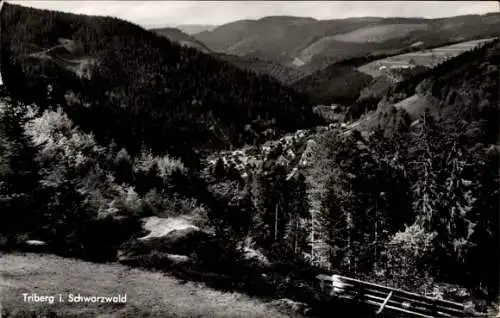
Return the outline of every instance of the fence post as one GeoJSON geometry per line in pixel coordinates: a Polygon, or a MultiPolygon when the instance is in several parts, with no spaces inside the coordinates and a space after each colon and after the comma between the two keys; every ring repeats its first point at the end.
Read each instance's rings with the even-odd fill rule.
{"type": "Polygon", "coordinates": [[[334,285],[335,279],[335,275],[332,275],[331,286],[332,288],[330,292],[330,296],[334,296],[335,294],[335,283],[334,285]]]}
{"type": "Polygon", "coordinates": [[[433,308],[433,314],[436,316],[438,316],[437,307],[437,297],[433,297],[433,302],[432,300],[433,308]]]}
{"type": "Polygon", "coordinates": [[[377,315],[381,313],[385,307],[387,303],[391,297],[393,293],[393,291],[391,291],[388,295],[387,297],[381,305],[379,309],[378,309],[376,313],[377,315]]]}

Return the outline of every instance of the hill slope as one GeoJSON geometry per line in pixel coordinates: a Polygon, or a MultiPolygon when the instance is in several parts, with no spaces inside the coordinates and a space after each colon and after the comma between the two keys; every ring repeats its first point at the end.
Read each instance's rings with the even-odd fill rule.
{"type": "Polygon", "coordinates": [[[173,42],[176,42],[184,46],[195,48],[205,53],[210,53],[210,49],[209,49],[202,43],[195,38],[185,33],[179,29],[175,28],[158,28],[154,29],[151,29],[151,31],[163,36],[164,36],[173,42]]]}
{"type": "MultiPolygon", "coordinates": [[[[435,100],[434,111],[444,118],[446,122],[453,124],[457,120],[480,123],[483,131],[481,133],[486,142],[493,144],[500,144],[498,128],[500,123],[498,115],[500,111],[499,94],[500,88],[498,79],[500,75],[499,71],[500,59],[500,40],[497,39],[458,56],[445,62],[434,68],[418,74],[399,83],[391,89],[386,99],[392,103],[397,103],[413,95],[430,96],[435,100]]],[[[412,103],[417,102],[413,99],[412,103]]]]}
{"type": "Polygon", "coordinates": [[[232,54],[218,53],[214,52],[194,37],[185,33],[178,29],[174,28],[162,28],[160,29],[151,29],[151,31],[183,46],[194,48],[199,50],[204,53],[211,54],[221,60],[227,61],[238,68],[245,71],[249,71],[258,75],[266,75],[286,85],[287,85],[303,77],[305,72],[301,70],[292,67],[288,67],[275,62],[268,61],[254,57],[237,56],[232,54]]]}
{"type": "Polygon", "coordinates": [[[118,143],[137,150],[144,143],[155,150],[192,151],[193,147],[207,149],[261,142],[267,138],[264,132],[280,133],[314,123],[314,118],[308,100],[291,89],[276,82],[239,69],[226,62],[192,49],[183,47],[134,25],[117,19],[85,16],[39,10],[6,4],[1,12],[2,34],[2,72],[5,84],[14,96],[27,102],[36,101],[40,106],[47,103],[47,88],[50,88],[50,102],[68,106],[68,112],[77,124],[94,132],[98,138],[113,139],[118,143]],[[60,45],[60,41],[73,44],[74,51],[54,52],[53,48],[60,45]],[[68,66],[80,63],[82,58],[93,63],[85,63],[85,73],[76,72],[68,66]],[[39,53],[53,51],[52,55],[39,53]],[[28,97],[26,90],[31,92],[28,97]]]}
{"type": "Polygon", "coordinates": [[[470,41],[462,42],[451,45],[444,46],[426,50],[421,50],[399,55],[396,55],[381,59],[378,59],[366,64],[361,65],[358,70],[374,77],[378,77],[383,75],[384,71],[382,71],[407,67],[422,66],[431,68],[436,66],[441,63],[462,53],[473,49],[478,46],[482,46],[495,38],[487,38],[470,41]]]}
{"type": "Polygon", "coordinates": [[[371,82],[372,77],[359,71],[353,66],[339,64],[335,63],[325,68],[310,75],[304,77],[293,83],[292,87],[300,91],[310,94],[317,104],[324,104],[337,103],[349,105],[355,102],[359,95],[361,90],[371,82]]]}
{"type": "Polygon", "coordinates": [[[417,51],[375,59],[371,56],[344,60],[330,65],[321,70],[303,77],[292,84],[295,89],[310,94],[317,104],[340,103],[351,107],[355,118],[358,107],[363,113],[365,107],[374,109],[379,100],[386,94],[391,87],[404,80],[431,69],[464,52],[476,49],[494,40],[496,38],[488,38],[462,42],[452,45],[417,51]]]}
{"type": "Polygon", "coordinates": [[[220,26],[210,31],[205,31],[195,35],[200,40],[213,50],[238,55],[248,55],[275,61],[291,66],[319,69],[334,62],[348,58],[411,48],[412,46],[431,47],[448,43],[475,39],[481,37],[499,36],[500,32],[500,14],[493,13],[484,15],[473,15],[439,19],[399,18],[355,18],[339,20],[316,20],[308,18],[275,16],[256,20],[242,20],[220,26]]]}
{"type": "Polygon", "coordinates": [[[250,71],[263,76],[269,76],[286,85],[289,85],[299,80],[308,74],[306,70],[299,69],[292,67],[254,57],[246,56],[240,56],[222,53],[214,53],[216,57],[227,61],[233,65],[243,70],[250,71]]]}

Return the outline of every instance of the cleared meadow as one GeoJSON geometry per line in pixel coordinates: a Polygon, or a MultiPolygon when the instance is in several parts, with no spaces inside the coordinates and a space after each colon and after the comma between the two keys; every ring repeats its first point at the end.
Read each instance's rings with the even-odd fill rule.
{"type": "Polygon", "coordinates": [[[371,62],[361,66],[358,70],[371,76],[376,77],[384,75],[385,69],[390,69],[394,67],[405,67],[411,64],[418,66],[433,67],[448,59],[470,50],[478,46],[483,45],[490,41],[494,40],[494,38],[487,38],[459,43],[427,50],[423,50],[389,57],[371,62]]]}

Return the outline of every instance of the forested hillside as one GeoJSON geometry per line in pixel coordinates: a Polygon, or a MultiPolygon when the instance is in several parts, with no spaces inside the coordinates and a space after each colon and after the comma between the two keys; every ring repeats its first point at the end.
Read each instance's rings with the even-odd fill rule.
{"type": "Polygon", "coordinates": [[[295,82],[292,86],[299,91],[309,94],[314,100],[316,104],[326,104],[337,103],[345,105],[351,105],[357,100],[363,88],[367,86],[371,82],[372,77],[357,70],[355,66],[345,65],[341,63],[334,63],[326,68],[305,77],[295,82]]]}
{"type": "Polygon", "coordinates": [[[210,49],[209,49],[202,43],[195,38],[191,36],[176,28],[166,27],[168,28],[160,28],[152,29],[150,30],[160,35],[167,37],[171,42],[176,42],[184,46],[195,48],[205,53],[210,53],[210,49]]]}
{"type": "MultiPolygon", "coordinates": [[[[414,241],[413,235],[428,235],[429,250],[422,249],[422,253],[416,260],[425,264],[423,258],[430,257],[434,260],[428,270],[439,278],[485,289],[490,296],[498,294],[499,247],[498,243],[499,201],[498,155],[499,135],[499,72],[500,42],[497,41],[463,54],[440,65],[436,68],[421,73],[397,85],[387,97],[386,109],[379,109],[382,127],[393,127],[394,132],[381,139],[375,138],[373,144],[380,159],[401,172],[409,185],[408,189],[410,208],[398,207],[397,212],[407,211],[410,218],[415,218],[414,225],[392,239],[414,241]],[[420,112],[422,117],[410,126],[406,115],[411,109],[393,108],[389,105],[414,95],[427,98],[431,101],[429,109],[420,112]]],[[[387,197],[392,191],[383,191],[384,195],[375,206],[387,208],[387,197]]]]}
{"type": "Polygon", "coordinates": [[[236,68],[228,63],[190,48],[185,48],[132,24],[117,19],[81,16],[26,8],[5,3],[2,12],[2,72],[5,84],[13,96],[26,102],[37,102],[41,107],[48,102],[62,105],[75,123],[94,133],[99,140],[112,140],[135,153],[144,143],[155,151],[171,150],[184,157],[194,149],[221,148],[261,142],[269,138],[266,134],[276,135],[315,123],[308,99],[277,82],[236,68]]]}
{"type": "Polygon", "coordinates": [[[269,76],[286,85],[290,85],[308,74],[306,70],[299,69],[273,62],[253,57],[242,56],[220,53],[213,53],[219,58],[227,61],[233,65],[243,70],[250,71],[263,76],[269,76]]]}
{"type": "Polygon", "coordinates": [[[161,28],[151,30],[159,35],[163,36],[174,42],[184,46],[195,48],[203,52],[214,56],[221,60],[226,61],[240,69],[254,73],[263,76],[268,76],[286,85],[288,85],[306,75],[305,70],[301,70],[274,62],[268,61],[254,57],[248,57],[222,53],[217,53],[210,50],[202,43],[194,37],[184,33],[178,29],[174,28],[161,28]]]}

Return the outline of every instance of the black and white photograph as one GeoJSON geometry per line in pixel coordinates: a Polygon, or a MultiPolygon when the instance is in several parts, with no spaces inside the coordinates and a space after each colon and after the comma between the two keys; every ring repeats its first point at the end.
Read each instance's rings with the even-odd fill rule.
{"type": "Polygon", "coordinates": [[[328,318],[377,318],[500,317],[500,1],[252,1],[0,0],[0,318],[95,318],[328,318]]]}

